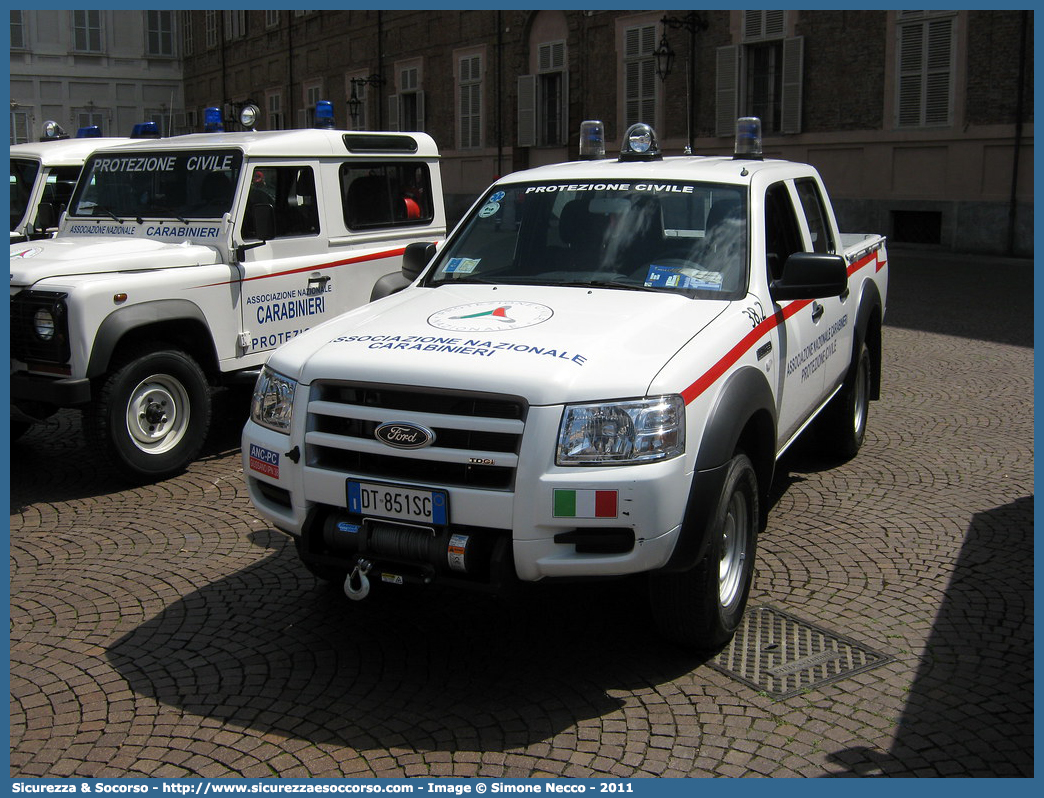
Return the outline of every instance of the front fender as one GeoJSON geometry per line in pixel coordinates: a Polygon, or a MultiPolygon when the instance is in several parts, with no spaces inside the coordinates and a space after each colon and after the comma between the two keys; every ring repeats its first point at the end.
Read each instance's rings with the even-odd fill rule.
{"type": "Polygon", "coordinates": [[[95,334],[86,376],[91,379],[101,375],[108,370],[112,355],[120,341],[133,330],[159,324],[181,324],[188,322],[201,325],[203,329],[209,329],[206,319],[201,309],[192,302],[182,299],[167,299],[141,303],[116,309],[104,319],[95,334]]]}
{"type": "Polygon", "coordinates": [[[760,500],[765,507],[774,468],[776,423],[775,400],[766,376],[757,368],[747,367],[734,372],[727,380],[710,411],[699,446],[692,483],[680,534],[672,556],[663,570],[682,571],[694,567],[705,555],[711,532],[709,526],[712,521],[730,461],[740,448],[750,457],[758,476],[760,500]]]}

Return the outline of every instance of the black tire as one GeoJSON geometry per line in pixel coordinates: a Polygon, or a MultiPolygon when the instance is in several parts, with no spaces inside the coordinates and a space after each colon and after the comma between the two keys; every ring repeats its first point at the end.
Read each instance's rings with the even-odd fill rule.
{"type": "Polygon", "coordinates": [[[758,479],[752,463],[746,455],[738,452],[729,463],[721,494],[709,530],[711,537],[705,557],[690,570],[678,573],[658,573],[650,576],[650,597],[654,620],[664,636],[688,648],[699,650],[717,650],[728,643],[741,623],[753,578],[759,520],[758,479]]]}
{"type": "Polygon", "coordinates": [[[304,555],[305,549],[302,539],[295,537],[294,542],[299,559],[305,568],[320,581],[328,583],[332,586],[342,586],[348,575],[348,570],[312,562],[304,555]]]}
{"type": "Polygon", "coordinates": [[[29,422],[10,420],[10,443],[14,443],[20,439],[33,425],[29,422]]]}
{"type": "Polygon", "coordinates": [[[163,479],[181,472],[198,456],[209,430],[212,410],[210,387],[202,370],[192,357],[180,350],[155,345],[134,350],[117,362],[113,370],[103,378],[95,400],[84,412],[84,427],[88,441],[108,455],[118,470],[134,481],[163,479]]]}
{"type": "Polygon", "coordinates": [[[851,366],[841,389],[825,410],[819,433],[826,453],[845,460],[853,458],[863,445],[867,429],[872,381],[872,369],[869,348],[862,342],[858,354],[851,366]]]}

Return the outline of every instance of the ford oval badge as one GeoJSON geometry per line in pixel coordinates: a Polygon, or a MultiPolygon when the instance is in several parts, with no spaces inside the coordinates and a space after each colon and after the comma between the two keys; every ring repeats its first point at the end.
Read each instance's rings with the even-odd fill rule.
{"type": "Polygon", "coordinates": [[[434,432],[422,426],[407,422],[387,422],[377,427],[374,432],[375,438],[388,446],[404,449],[418,449],[432,444],[436,437],[434,432]]]}

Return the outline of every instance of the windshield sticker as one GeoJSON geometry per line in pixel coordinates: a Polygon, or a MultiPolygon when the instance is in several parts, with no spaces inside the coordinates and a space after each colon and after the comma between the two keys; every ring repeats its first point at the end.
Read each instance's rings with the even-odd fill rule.
{"type": "Polygon", "coordinates": [[[678,266],[667,266],[651,264],[644,283],[646,287],[690,289],[718,291],[722,290],[722,273],[678,266]]]}
{"type": "Polygon", "coordinates": [[[343,336],[333,339],[332,343],[360,344],[371,350],[441,353],[480,357],[492,357],[502,352],[526,354],[566,361],[582,367],[587,361],[587,357],[563,348],[508,342],[495,342],[491,340],[451,337],[385,334],[343,336]]]}
{"type": "Polygon", "coordinates": [[[628,183],[557,184],[547,185],[528,186],[525,190],[526,194],[532,193],[579,192],[589,191],[606,192],[618,191],[623,192],[649,192],[656,193],[689,194],[695,193],[695,186],[670,183],[659,184],[642,182],[634,184],[628,183]]]}
{"type": "Polygon", "coordinates": [[[429,325],[440,329],[465,332],[476,332],[518,329],[537,325],[553,317],[552,309],[542,304],[527,302],[496,303],[487,301],[457,306],[434,313],[427,320],[429,325]]]}
{"type": "Polygon", "coordinates": [[[450,274],[454,273],[461,274],[469,274],[475,271],[482,259],[462,258],[451,258],[443,271],[444,274],[450,274]]]}
{"type": "Polygon", "coordinates": [[[495,215],[499,212],[501,207],[499,203],[491,201],[485,204],[479,212],[478,216],[481,218],[487,218],[495,215]]]}

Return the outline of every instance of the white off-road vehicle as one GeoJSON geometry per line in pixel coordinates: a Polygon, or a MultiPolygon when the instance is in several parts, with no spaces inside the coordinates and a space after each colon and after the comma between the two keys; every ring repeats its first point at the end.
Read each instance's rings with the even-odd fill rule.
{"type": "Polygon", "coordinates": [[[11,390],[13,438],[60,407],[82,408],[87,438],[133,478],[155,479],[178,472],[197,456],[211,421],[211,388],[240,381],[249,386],[275,347],[323,321],[368,302],[379,278],[400,270],[406,244],[442,239],[446,225],[437,147],[426,133],[367,133],[314,129],[264,132],[194,134],[98,150],[88,159],[54,238],[11,246],[11,390]]]}
{"type": "Polygon", "coordinates": [[[865,436],[869,401],[878,394],[888,268],[883,237],[841,234],[820,176],[810,165],[763,159],[756,120],[742,120],[735,157],[661,157],[653,130],[642,124],[628,131],[618,158],[563,163],[508,175],[489,188],[442,246],[411,244],[403,264],[412,286],[300,335],[272,354],[256,386],[241,451],[251,499],[268,522],[292,535],[303,563],[323,578],[343,580],[349,598],[362,598],[378,583],[433,582],[496,591],[518,581],[648,574],[654,621],[671,637],[696,647],[719,647],[733,635],[743,615],[776,460],[817,417],[833,450],[845,458],[856,454],[865,436]]]}

